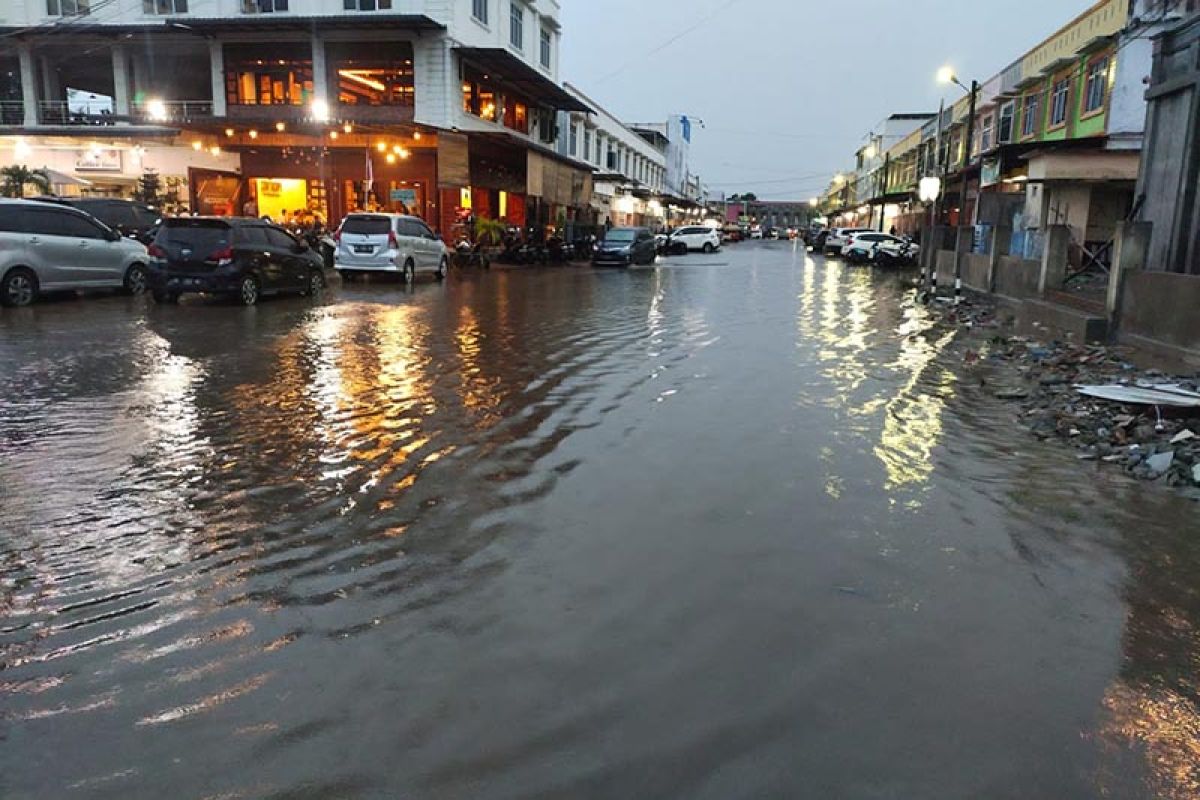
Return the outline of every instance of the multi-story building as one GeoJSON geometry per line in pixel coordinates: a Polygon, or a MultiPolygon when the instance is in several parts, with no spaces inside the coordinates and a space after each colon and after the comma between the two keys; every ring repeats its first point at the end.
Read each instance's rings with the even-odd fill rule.
{"type": "Polygon", "coordinates": [[[582,104],[592,109],[591,113],[573,111],[560,113],[558,150],[561,155],[586,162],[595,170],[591,206],[594,224],[634,225],[658,228],[665,224],[667,206],[663,204],[666,181],[666,139],[649,137],[627,126],[569,82],[564,88],[582,104]]]}
{"type": "Polygon", "coordinates": [[[472,214],[500,217],[519,225],[546,222],[586,207],[590,199],[590,170],[555,151],[558,110],[587,110],[558,83],[559,7],[556,0],[17,0],[0,23],[0,75],[14,76],[0,88],[0,161],[50,167],[67,192],[125,193],[145,169],[156,169],[165,185],[180,187],[180,203],[201,212],[226,213],[256,205],[261,214],[311,207],[333,220],[360,206],[410,210],[423,215],[446,234],[472,214]]]}

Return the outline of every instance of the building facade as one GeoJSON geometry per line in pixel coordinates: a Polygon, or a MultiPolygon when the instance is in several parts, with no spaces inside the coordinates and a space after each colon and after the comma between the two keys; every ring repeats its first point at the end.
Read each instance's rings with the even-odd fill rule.
{"type": "Polygon", "coordinates": [[[499,217],[514,225],[533,227],[584,212],[591,201],[590,168],[557,152],[559,110],[587,110],[558,84],[559,6],[555,0],[57,0],[27,0],[10,4],[0,27],[0,75],[10,76],[0,91],[0,162],[51,168],[61,193],[130,194],[140,174],[153,169],[179,206],[204,213],[231,213],[252,208],[269,215],[305,207],[332,221],[360,207],[417,212],[451,239],[475,216],[499,217]]]}

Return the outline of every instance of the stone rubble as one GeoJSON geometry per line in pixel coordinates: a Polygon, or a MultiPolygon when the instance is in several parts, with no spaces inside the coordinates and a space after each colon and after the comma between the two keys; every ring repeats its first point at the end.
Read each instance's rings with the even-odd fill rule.
{"type": "Polygon", "coordinates": [[[1128,358],[1128,348],[1051,341],[1047,343],[1012,334],[1011,318],[988,300],[977,297],[965,298],[959,306],[935,301],[927,307],[945,325],[966,329],[964,362],[977,372],[982,390],[1001,400],[1016,404],[1022,425],[1041,440],[1057,439],[1077,449],[1080,461],[1095,461],[1119,467],[1135,478],[1181,488],[1191,498],[1200,502],[1200,416],[1191,410],[1129,405],[1085,397],[1076,390],[1077,385],[1137,384],[1141,382],[1178,384],[1189,391],[1200,391],[1200,374],[1170,375],[1154,369],[1139,369],[1128,358]]]}

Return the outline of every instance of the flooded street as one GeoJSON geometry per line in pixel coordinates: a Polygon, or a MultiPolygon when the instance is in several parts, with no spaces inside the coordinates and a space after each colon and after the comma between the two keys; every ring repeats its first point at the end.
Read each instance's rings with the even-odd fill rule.
{"type": "Polygon", "coordinates": [[[531,797],[1194,798],[1200,795],[1200,544],[1195,503],[1078,462],[1070,449],[1039,443],[1016,425],[1014,412],[966,378],[954,332],[935,328],[899,277],[811,256],[785,242],[759,242],[626,271],[573,268],[456,273],[445,283],[336,285],[320,303],[282,298],[251,308],[194,300],[174,308],[117,296],[55,302],[0,313],[0,793],[3,798],[527,798],[531,797]]]}

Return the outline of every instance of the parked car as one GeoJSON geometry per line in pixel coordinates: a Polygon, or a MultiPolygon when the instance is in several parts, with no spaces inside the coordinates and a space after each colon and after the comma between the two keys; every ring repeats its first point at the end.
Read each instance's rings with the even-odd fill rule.
{"type": "Polygon", "coordinates": [[[109,227],[117,231],[123,236],[136,239],[144,244],[148,244],[153,241],[155,230],[162,218],[162,214],[151,206],[137,202],[113,198],[67,198],[63,201],[73,207],[89,213],[109,227]]]}
{"type": "Polygon", "coordinates": [[[752,225],[749,230],[749,238],[752,240],[761,240],[763,237],[763,228],[759,225],[752,225]]]}
{"type": "Polygon", "coordinates": [[[872,232],[871,228],[833,228],[830,229],[821,249],[826,254],[840,255],[843,247],[849,243],[851,236],[855,233],[861,233],[872,232]]]}
{"type": "Polygon", "coordinates": [[[353,213],[344,218],[334,236],[337,247],[334,253],[334,265],[343,278],[351,280],[368,273],[388,273],[401,275],[411,284],[419,273],[431,273],[439,280],[446,277],[449,267],[449,252],[443,241],[419,217],[384,213],[353,213]]]}
{"type": "Polygon", "coordinates": [[[875,250],[873,262],[876,266],[885,267],[906,267],[915,266],[920,252],[920,247],[908,238],[897,240],[895,239],[879,242],[875,250]]]}
{"type": "Polygon", "coordinates": [[[124,237],[86,213],[70,207],[25,200],[0,200],[0,302],[9,306],[26,306],[34,302],[40,292],[101,288],[122,289],[131,294],[141,294],[147,286],[148,253],[144,245],[124,237]]]}
{"type": "Polygon", "coordinates": [[[638,264],[653,264],[657,255],[657,246],[654,235],[647,229],[632,227],[610,228],[595,246],[591,262],[597,266],[628,266],[638,264]]]}
{"type": "Polygon", "coordinates": [[[670,234],[662,233],[657,233],[655,236],[656,248],[659,255],[686,255],[688,251],[686,242],[673,240],[670,234]]]}
{"type": "Polygon", "coordinates": [[[721,247],[722,238],[717,229],[706,226],[685,226],[678,229],[671,234],[671,244],[682,243],[688,251],[702,251],[706,253],[712,253],[721,247]]]}
{"type": "Polygon", "coordinates": [[[730,224],[725,226],[721,231],[721,238],[722,242],[739,242],[743,240],[743,234],[741,228],[736,225],[730,224]]]}
{"type": "Polygon", "coordinates": [[[813,247],[815,251],[821,251],[828,236],[828,229],[822,226],[817,225],[806,229],[803,233],[803,237],[806,245],[813,247]]]}
{"type": "Polygon", "coordinates": [[[155,302],[174,303],[184,293],[201,293],[233,296],[244,305],[255,305],[263,295],[290,293],[311,295],[319,293],[326,285],[322,257],[304,242],[280,227],[255,218],[180,217],[164,219],[150,248],[149,283],[155,302]]]}

